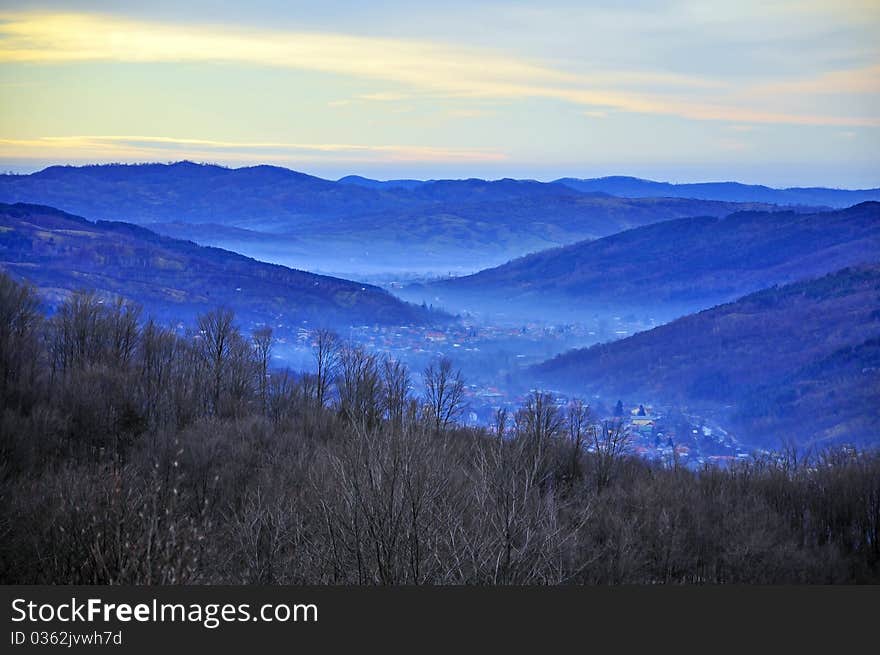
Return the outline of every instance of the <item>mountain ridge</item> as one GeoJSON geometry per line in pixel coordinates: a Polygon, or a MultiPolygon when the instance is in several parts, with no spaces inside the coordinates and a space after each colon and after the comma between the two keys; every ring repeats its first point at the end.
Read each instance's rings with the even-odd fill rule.
{"type": "Polygon", "coordinates": [[[13,205],[0,204],[0,267],[19,279],[26,279],[57,300],[78,289],[89,288],[105,295],[118,295],[140,303],[158,318],[186,320],[196,313],[227,304],[244,318],[292,328],[306,322],[314,326],[380,323],[385,324],[425,324],[449,318],[403,302],[378,287],[261,262],[233,252],[166,237],[135,224],[115,221],[92,221],[51,207],[21,203],[13,205]]]}
{"type": "Polygon", "coordinates": [[[724,217],[697,216],[650,224],[598,239],[534,253],[472,275],[439,281],[407,290],[406,298],[427,298],[448,306],[475,298],[504,298],[507,303],[578,303],[591,310],[605,305],[617,307],[667,306],[681,315],[730,300],[764,287],[821,274],[874,259],[880,251],[880,202],[866,202],[846,209],[814,214],[790,212],[737,212],[724,217]]]}
{"type": "Polygon", "coordinates": [[[862,189],[841,189],[826,187],[799,187],[775,188],[762,185],[746,184],[732,181],[688,183],[679,184],[656,181],[626,176],[610,176],[597,178],[560,178],[553,181],[586,192],[601,192],[621,197],[674,197],[739,202],[765,202],[780,205],[826,205],[837,209],[867,201],[880,201],[880,188],[862,189]]]}
{"type": "Polygon", "coordinates": [[[602,193],[585,193],[561,184],[507,178],[489,181],[477,179],[425,181],[407,188],[334,182],[275,166],[257,166],[234,169],[189,162],[169,164],[111,165],[51,167],[30,175],[0,175],[0,202],[26,202],[47,205],[97,220],[120,220],[154,227],[169,236],[195,238],[198,243],[236,250],[255,258],[309,270],[320,270],[349,277],[407,269],[407,262],[417,262],[422,274],[465,273],[496,265],[529,252],[608,235],[629,228],[673,218],[698,215],[720,216],[744,209],[775,210],[775,205],[675,198],[620,198],[602,193]],[[217,225],[251,232],[242,243],[232,233],[211,228],[217,225]]]}

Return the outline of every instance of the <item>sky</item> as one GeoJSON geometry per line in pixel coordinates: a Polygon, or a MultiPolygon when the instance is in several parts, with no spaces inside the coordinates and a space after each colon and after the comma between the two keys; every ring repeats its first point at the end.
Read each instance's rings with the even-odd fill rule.
{"type": "Polygon", "coordinates": [[[60,163],[196,160],[238,166],[269,162],[333,179],[351,173],[380,178],[509,177],[541,179],[629,175],[676,182],[732,180],[776,186],[819,185],[852,188],[880,187],[880,0],[734,2],[642,0],[627,2],[451,0],[441,3],[388,0],[370,2],[253,0],[249,2],[84,0],[0,2],[0,170],[27,172],[60,163]]]}

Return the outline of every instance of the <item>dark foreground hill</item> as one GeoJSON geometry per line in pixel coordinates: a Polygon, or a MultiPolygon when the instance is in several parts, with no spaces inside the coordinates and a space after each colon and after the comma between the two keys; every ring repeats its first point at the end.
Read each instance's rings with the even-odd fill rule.
{"type": "Polygon", "coordinates": [[[777,447],[781,440],[795,440],[803,446],[827,440],[878,444],[880,435],[880,263],[845,269],[820,278],[763,290],[733,302],[694,314],[622,340],[573,351],[537,366],[533,371],[545,383],[583,393],[599,393],[608,398],[623,397],[667,403],[720,408],[747,439],[777,447]]]}
{"type": "Polygon", "coordinates": [[[834,271],[843,267],[877,259],[880,248],[880,203],[868,202],[843,210],[813,214],[786,212],[739,212],[723,218],[697,217],[652,224],[593,241],[540,252],[473,275],[437,282],[406,294],[413,299],[427,298],[448,306],[471,302],[498,303],[514,307],[545,307],[550,311],[574,313],[601,311],[606,307],[669,316],[692,312],[776,284],[781,284],[834,271]]]}
{"type": "Polygon", "coordinates": [[[669,198],[624,199],[604,194],[586,194],[564,185],[507,179],[491,181],[474,179],[395,184],[325,180],[280,167],[260,166],[235,169],[181,162],[176,164],[110,165],[78,167],[57,166],[29,175],[0,175],[0,202],[23,202],[44,204],[95,219],[128,221],[170,236],[192,238],[202,245],[220,246],[262,259],[295,267],[354,276],[363,273],[409,270],[445,274],[449,271],[471,272],[532,252],[663,220],[694,215],[722,216],[741,209],[771,209],[770,205],[669,198]],[[248,230],[249,238],[239,240],[233,231],[215,229],[215,225],[248,230]]]}
{"type": "Polygon", "coordinates": [[[464,428],[420,408],[458,406],[447,384],[409,385],[414,374],[349,344],[340,344],[338,374],[326,379],[269,368],[264,347],[252,348],[238,328],[206,323],[204,334],[184,335],[132,321],[126,309],[79,296],[50,319],[37,311],[32,293],[0,274],[0,418],[0,580],[1,584],[228,585],[599,585],[880,583],[879,453],[843,448],[823,450],[810,458],[764,456],[698,471],[646,462],[613,446],[600,420],[576,404],[562,409],[540,392],[527,396],[500,440],[496,429],[464,428]]]}
{"type": "Polygon", "coordinates": [[[564,178],[555,181],[580,191],[594,193],[598,192],[618,196],[634,198],[645,197],[670,197],[741,202],[762,202],[783,205],[819,205],[841,208],[867,201],[880,201],[880,188],[852,190],[817,187],[799,187],[779,189],[760,185],[748,185],[735,182],[718,182],[683,184],[674,184],[621,176],[586,179],[564,178]]]}
{"type": "Polygon", "coordinates": [[[231,307],[243,318],[289,327],[303,324],[335,326],[358,324],[402,324],[425,323],[442,318],[421,308],[404,303],[377,287],[263,263],[231,252],[164,237],[138,226],[116,222],[92,222],[46,206],[0,204],[0,267],[15,277],[33,282],[52,303],[78,289],[95,290],[102,294],[117,295],[139,302],[154,316],[179,320],[222,304],[231,307]]]}

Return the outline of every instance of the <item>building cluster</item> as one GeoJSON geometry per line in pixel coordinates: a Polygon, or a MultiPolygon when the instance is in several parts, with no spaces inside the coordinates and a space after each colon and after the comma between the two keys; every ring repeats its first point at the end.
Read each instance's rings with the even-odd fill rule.
{"type": "Polygon", "coordinates": [[[750,458],[751,454],[733,435],[710,419],[685,413],[675,408],[658,409],[648,404],[640,404],[620,411],[620,403],[611,420],[622,420],[629,439],[629,446],[632,453],[649,460],[656,461],[666,465],[680,465],[698,469],[708,464],[724,466],[738,460],[750,458]]]}

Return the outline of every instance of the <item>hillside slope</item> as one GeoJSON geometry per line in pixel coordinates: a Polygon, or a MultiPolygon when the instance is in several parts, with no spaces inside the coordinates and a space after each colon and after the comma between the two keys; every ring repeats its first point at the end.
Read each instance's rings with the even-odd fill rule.
{"type": "Polygon", "coordinates": [[[584,194],[565,185],[524,180],[440,180],[408,185],[324,180],[280,167],[262,166],[235,169],[181,162],[175,164],[111,165],[76,167],[58,165],[30,175],[0,175],[0,202],[39,203],[95,219],[131,221],[175,238],[193,238],[200,244],[228,248],[261,259],[300,268],[333,272],[347,276],[413,268],[424,273],[471,272],[538,250],[608,235],[628,228],[674,218],[698,215],[722,216],[743,209],[773,209],[767,204],[745,204],[672,198],[623,199],[603,194],[584,194]],[[216,226],[249,230],[249,237],[239,240],[235,234],[216,226]]]}
{"type": "Polygon", "coordinates": [[[312,325],[391,324],[425,323],[443,318],[407,304],[376,287],[259,262],[231,252],[164,237],[128,223],[92,222],[49,207],[22,204],[12,205],[0,204],[0,267],[16,277],[33,282],[52,301],[80,288],[126,297],[141,303],[154,316],[178,320],[219,305],[231,306],[243,318],[291,327],[307,321],[312,325]]]}
{"type": "Polygon", "coordinates": [[[604,307],[636,309],[683,314],[733,299],[761,288],[822,274],[847,266],[876,259],[880,249],[880,203],[871,202],[838,211],[810,214],[787,212],[739,212],[723,218],[697,217],[652,224],[593,241],[540,252],[476,274],[438,282],[407,292],[415,300],[422,296],[448,306],[472,301],[491,302],[493,298],[508,304],[567,307],[575,311],[599,311],[604,307]]]}
{"type": "Polygon", "coordinates": [[[624,397],[681,405],[697,405],[722,409],[735,426],[752,440],[778,446],[780,439],[795,439],[803,445],[829,439],[878,443],[880,439],[880,361],[880,263],[848,268],[820,278],[767,289],[618,341],[569,352],[533,368],[542,383],[583,393],[598,393],[607,398],[624,397]]]}

